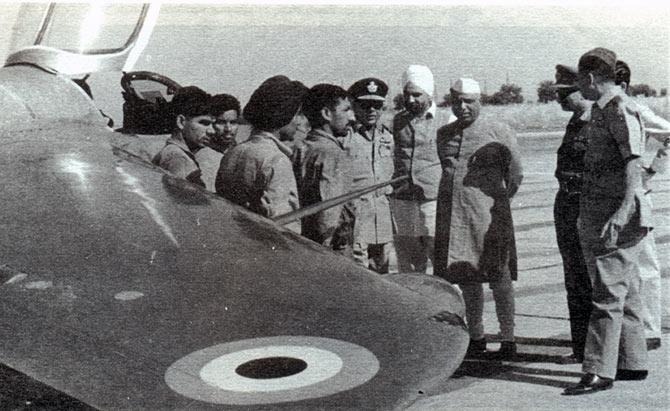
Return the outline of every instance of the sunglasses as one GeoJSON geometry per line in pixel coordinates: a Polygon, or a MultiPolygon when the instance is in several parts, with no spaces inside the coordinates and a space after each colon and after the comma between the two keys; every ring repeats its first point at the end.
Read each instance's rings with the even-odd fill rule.
{"type": "Polygon", "coordinates": [[[380,101],[359,101],[358,103],[362,110],[367,110],[371,108],[372,108],[376,110],[379,110],[383,108],[384,102],[380,101]]]}

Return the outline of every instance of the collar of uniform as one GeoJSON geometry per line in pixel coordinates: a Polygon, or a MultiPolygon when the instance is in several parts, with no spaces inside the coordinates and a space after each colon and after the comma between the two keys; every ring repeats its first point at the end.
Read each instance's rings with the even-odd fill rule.
{"type": "Polygon", "coordinates": [[[342,149],[344,149],[344,146],[342,141],[334,136],[320,129],[313,129],[308,133],[308,138],[313,137],[312,139],[320,138],[324,138],[330,140],[336,144],[342,149]]]}
{"type": "Polygon", "coordinates": [[[604,109],[604,108],[612,99],[616,97],[625,95],[621,87],[615,85],[611,85],[611,86],[607,88],[605,92],[596,102],[596,103],[600,109],[604,109]]]}
{"type": "Polygon", "coordinates": [[[179,138],[174,135],[172,135],[167,139],[166,144],[166,145],[171,144],[176,145],[188,155],[192,158],[195,159],[194,155],[198,150],[196,149],[195,151],[191,151],[183,139],[184,138],[179,138]]]}
{"type": "Polygon", "coordinates": [[[276,145],[280,151],[290,158],[292,155],[292,149],[282,142],[272,133],[265,131],[255,130],[250,138],[260,137],[258,138],[266,138],[272,140],[276,145]]]}
{"type": "Polygon", "coordinates": [[[368,129],[364,127],[359,123],[352,132],[359,134],[365,138],[369,141],[371,141],[374,139],[375,133],[383,133],[384,126],[381,121],[376,124],[374,128],[368,129]]]}

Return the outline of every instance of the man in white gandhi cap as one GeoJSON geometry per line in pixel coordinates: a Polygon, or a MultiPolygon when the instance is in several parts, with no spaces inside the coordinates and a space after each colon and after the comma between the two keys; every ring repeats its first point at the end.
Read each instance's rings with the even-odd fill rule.
{"type": "Polygon", "coordinates": [[[436,148],[437,129],[448,122],[450,114],[438,110],[433,98],[434,88],[433,75],[428,67],[420,65],[410,65],[403,75],[404,110],[396,115],[393,122],[394,148],[394,178],[409,175],[409,179],[394,185],[391,204],[395,233],[394,238],[399,272],[426,272],[428,260],[433,260],[433,245],[435,233],[435,215],[438,187],[441,173],[436,148]]]}
{"type": "Polygon", "coordinates": [[[476,357],[486,354],[486,343],[483,325],[483,283],[488,283],[493,293],[502,342],[500,350],[493,355],[503,360],[514,358],[516,351],[514,336],[514,291],[512,281],[517,279],[517,259],[510,202],[522,182],[522,171],[515,134],[510,127],[495,120],[479,118],[481,106],[479,85],[474,79],[460,78],[451,88],[452,109],[458,120],[439,129],[437,133],[437,150],[442,166],[442,173],[437,204],[434,273],[461,288],[466,306],[466,318],[471,338],[467,356],[476,357]]]}

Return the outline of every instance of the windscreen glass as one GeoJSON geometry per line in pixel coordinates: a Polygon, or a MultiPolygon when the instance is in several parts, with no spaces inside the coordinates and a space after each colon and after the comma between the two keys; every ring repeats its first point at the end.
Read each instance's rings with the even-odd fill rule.
{"type": "Polygon", "coordinates": [[[109,53],[123,49],[130,38],[135,28],[142,11],[142,4],[106,4],[102,3],[82,4],[70,4],[60,3],[53,6],[48,10],[46,24],[41,32],[37,34],[35,41],[38,44],[82,54],[94,54],[109,53]]]}

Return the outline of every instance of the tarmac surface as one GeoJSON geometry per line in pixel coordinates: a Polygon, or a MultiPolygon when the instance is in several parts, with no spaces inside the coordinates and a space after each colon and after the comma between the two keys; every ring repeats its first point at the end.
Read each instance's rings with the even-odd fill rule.
{"type": "MultiPolygon", "coordinates": [[[[561,259],[556,243],[553,219],[553,205],[557,184],[553,174],[561,133],[525,133],[519,135],[519,143],[523,152],[525,177],[519,192],[513,201],[513,213],[519,257],[519,280],[515,283],[517,358],[513,361],[479,360],[466,360],[439,392],[429,393],[410,408],[414,411],[425,410],[670,410],[669,346],[670,318],[670,280],[670,175],[658,176],[652,181],[655,227],[654,231],[661,268],[663,295],[663,312],[662,345],[660,349],[649,351],[649,375],[645,381],[615,381],[613,389],[580,396],[562,396],[562,390],[578,382],[581,375],[581,364],[562,365],[555,363],[560,357],[571,353],[568,314],[561,259]]],[[[491,291],[485,287],[484,323],[488,341],[495,341],[498,328],[491,291]]],[[[489,342],[487,349],[494,352],[499,348],[499,344],[489,342]]]]}

